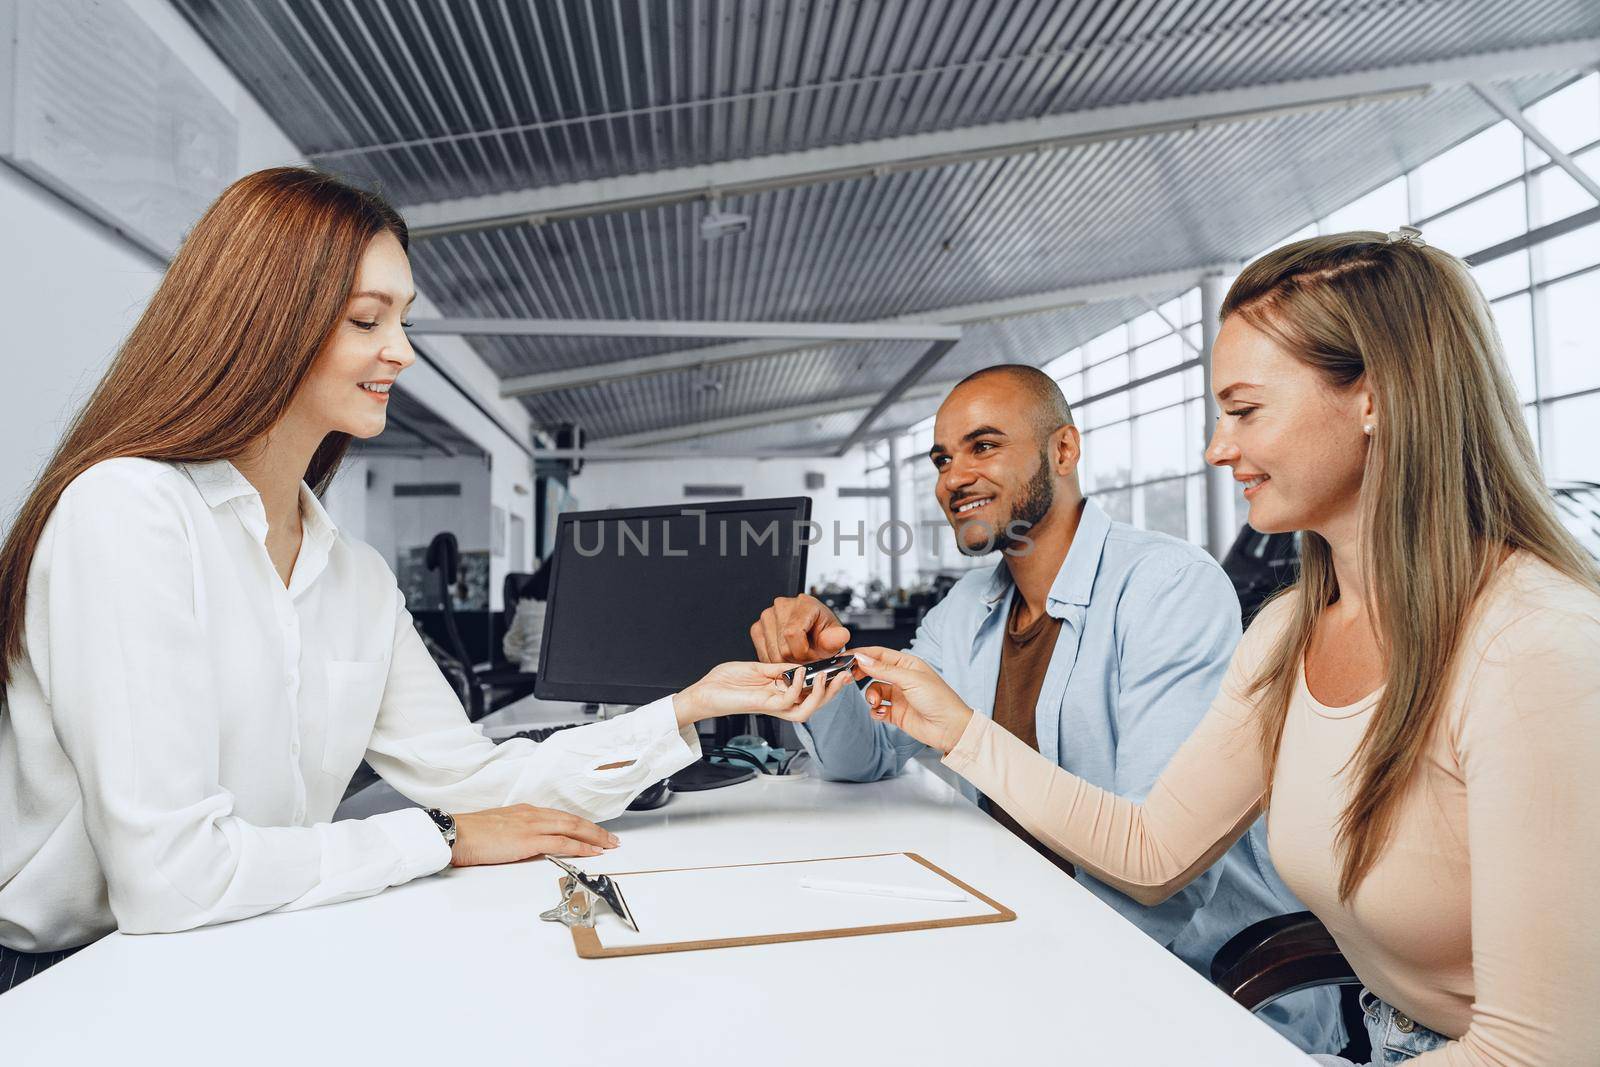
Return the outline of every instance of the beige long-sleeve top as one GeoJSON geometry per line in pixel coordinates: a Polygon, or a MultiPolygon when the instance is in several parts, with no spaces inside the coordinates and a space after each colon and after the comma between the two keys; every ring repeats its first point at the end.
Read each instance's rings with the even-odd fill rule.
{"type": "MultiPolygon", "coordinates": [[[[1443,713],[1387,847],[1350,900],[1338,899],[1340,856],[1334,833],[1354,778],[1346,766],[1372,714],[1377,693],[1350,707],[1328,708],[1311,697],[1302,669],[1288,715],[1270,799],[1268,830],[1272,860],[1286,883],[1327,926],[1364,983],[1381,998],[1454,1041],[1417,1059],[1418,1065],[1550,1065],[1600,1062],[1600,926],[1592,902],[1600,867],[1600,597],[1523,552],[1503,564],[1477,604],[1452,670],[1443,713]]],[[[1263,613],[1240,644],[1214,706],[1139,806],[1073,777],[980,715],[944,761],[1016,817],[1030,832],[1102,880],[1147,903],[1161,901],[1214,861],[1252,822],[1268,798],[1248,684],[1287,625],[1289,603],[1279,602],[1263,613]]]]}

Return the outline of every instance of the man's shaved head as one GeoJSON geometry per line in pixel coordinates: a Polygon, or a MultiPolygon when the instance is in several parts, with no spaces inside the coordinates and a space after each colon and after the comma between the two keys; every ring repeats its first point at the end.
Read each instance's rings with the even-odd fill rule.
{"type": "Polygon", "coordinates": [[[1041,444],[1062,425],[1073,425],[1073,418],[1070,406],[1056,381],[1037,367],[1024,364],[1001,364],[978,370],[965,378],[952,390],[952,395],[968,384],[983,381],[995,384],[1002,382],[1015,388],[1022,403],[1027,406],[1029,419],[1041,444]]]}
{"type": "Polygon", "coordinates": [[[1037,367],[1004,363],[983,369],[962,380],[945,399],[935,417],[934,438],[928,455],[938,472],[935,494],[955,530],[959,549],[973,555],[1001,549],[1013,555],[1013,546],[1025,540],[1023,533],[1047,522],[1059,496],[1073,513],[1082,499],[1075,473],[1081,447],[1070,409],[1058,385],[1037,367]]]}

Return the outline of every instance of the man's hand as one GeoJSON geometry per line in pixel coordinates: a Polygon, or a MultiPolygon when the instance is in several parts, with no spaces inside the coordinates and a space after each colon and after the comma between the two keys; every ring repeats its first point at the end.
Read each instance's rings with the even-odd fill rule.
{"type": "Polygon", "coordinates": [[[795,665],[788,663],[729,662],[716,666],[700,680],[672,697],[680,728],[701,720],[724,715],[757,713],[774,715],[790,721],[803,722],[819,707],[836,696],[851,679],[849,672],[841,671],[826,684],[804,689],[802,673],[797,671],[792,681],[785,681],[781,675],[795,665]]]}
{"type": "Polygon", "coordinates": [[[458,867],[515,862],[544,855],[575,857],[597,855],[619,843],[617,837],[594,823],[561,811],[520,804],[513,806],[455,815],[457,837],[452,850],[451,864],[458,867]]]}
{"type": "Polygon", "coordinates": [[[807,663],[834,656],[849,643],[850,633],[827,606],[809,595],[776,598],[771,607],[764,610],[750,632],[758,659],[765,663],[807,663]]]}
{"type": "Polygon", "coordinates": [[[936,672],[918,657],[883,647],[851,649],[856,658],[853,670],[856,677],[874,679],[863,693],[872,716],[879,721],[887,721],[946,756],[959,741],[974,713],[936,672]]]}

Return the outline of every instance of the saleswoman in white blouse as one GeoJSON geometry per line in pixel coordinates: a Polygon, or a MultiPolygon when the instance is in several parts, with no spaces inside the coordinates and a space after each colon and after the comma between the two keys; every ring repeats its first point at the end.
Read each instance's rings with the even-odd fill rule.
{"type": "Polygon", "coordinates": [[[78,947],[110,931],[165,932],[361,897],[446,867],[515,861],[546,853],[593,856],[618,840],[593,822],[617,815],[639,791],[698,757],[695,721],[756,710],[801,719],[848,681],[804,695],[777,677],[784,665],[723,664],[687,690],[619,718],[533,741],[490,742],[473,726],[416,633],[392,574],[375,550],[338,532],[312,492],[330,481],[349,440],[382,432],[389,386],[415,360],[401,321],[414,295],[404,222],[379,199],[311,171],[285,168],[251,174],[230,187],[194,227],[125,345],[28,497],[0,552],[0,674],[7,705],[0,717],[0,946],[31,953],[78,947]],[[332,823],[336,806],[363,756],[405,796],[454,818],[454,842],[422,807],[332,823]]]}

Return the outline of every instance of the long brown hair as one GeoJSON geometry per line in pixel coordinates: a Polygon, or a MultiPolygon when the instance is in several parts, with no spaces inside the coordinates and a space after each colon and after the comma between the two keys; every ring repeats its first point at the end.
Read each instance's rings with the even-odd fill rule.
{"type": "MultiPolygon", "coordinates": [[[[1355,780],[1336,832],[1342,858],[1339,897],[1349,898],[1373,866],[1395,827],[1397,814],[1440,714],[1453,658],[1473,605],[1508,549],[1525,550],[1566,575],[1600,591],[1596,568],[1557,517],[1507,369],[1489,307],[1462,261],[1412,239],[1387,240],[1380,232],[1351,232],[1301,240],[1269,253],[1249,265],[1232,286],[1220,310],[1223,318],[1236,313],[1340,389],[1362,381],[1374,394],[1378,430],[1371,440],[1361,496],[1362,564],[1385,665],[1385,687],[1350,765],[1355,780]]],[[[1269,783],[1302,659],[1322,610],[1340,596],[1329,544],[1308,530],[1301,538],[1301,569],[1288,628],[1251,685],[1262,695],[1258,723],[1269,783]]]]}
{"type": "MultiPolygon", "coordinates": [[[[407,246],[409,233],[401,217],[379,197],[312,170],[285,167],[259,171],[235,181],[194,225],[126,341],[33,486],[0,550],[0,688],[10,680],[12,662],[21,654],[27,577],[40,536],[63,491],[82,473],[101,461],[122,456],[171,461],[237,459],[278,423],[337,323],[354,285],[358,265],[371,239],[386,230],[407,246]]],[[[315,453],[304,477],[319,493],[327,487],[350,441],[346,433],[329,433],[315,453]]]]}

